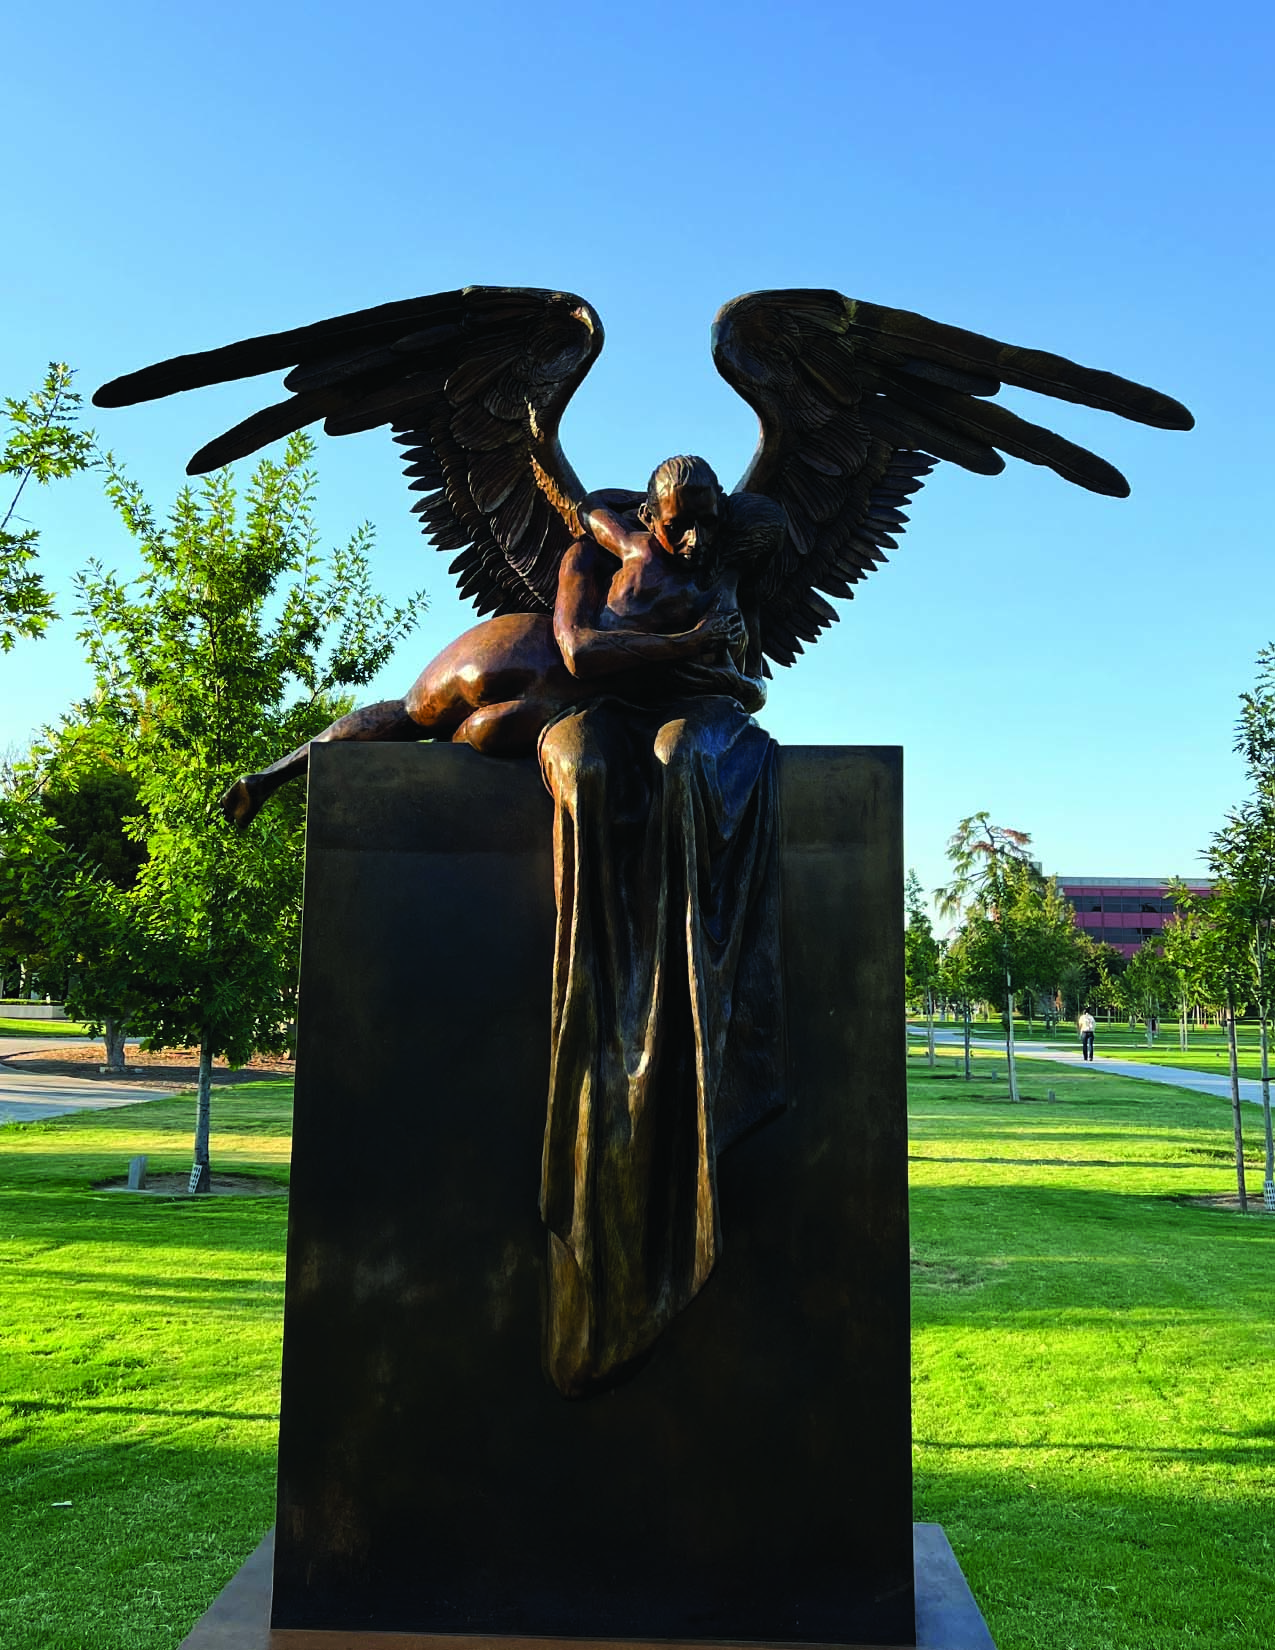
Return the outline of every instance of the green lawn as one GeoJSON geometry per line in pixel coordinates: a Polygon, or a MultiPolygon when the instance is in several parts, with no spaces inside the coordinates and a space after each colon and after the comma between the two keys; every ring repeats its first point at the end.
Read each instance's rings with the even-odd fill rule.
{"type": "MultiPolygon", "coordinates": [[[[934,1076],[915,1055],[911,1061],[916,1514],[944,1523],[1002,1650],[1176,1650],[1182,1646],[1264,1647],[1275,1641],[1275,1567],[1269,1510],[1275,1486],[1275,1220],[1188,1206],[1181,1198],[1231,1189],[1229,1109],[1224,1102],[1063,1067],[1027,1066],[1022,1104],[1012,1107],[984,1058],[966,1085],[949,1056],[934,1076]]],[[[271,1522],[286,1200],[165,1201],[92,1190],[144,1151],[155,1171],[189,1166],[193,1101],[179,1099],[0,1130],[0,1440],[5,1446],[5,1518],[0,1521],[0,1643],[8,1650],[171,1650],[271,1522]]],[[[215,1095],[215,1165],[283,1180],[289,1147],[290,1087],[254,1083],[215,1095]]]]}
{"type": "Polygon", "coordinates": [[[0,1014],[0,1035],[39,1038],[67,1038],[85,1035],[88,1029],[82,1024],[68,1020],[51,1021],[9,1017],[0,1014]]]}
{"type": "MultiPolygon", "coordinates": [[[[1147,1045],[1145,1029],[1140,1026],[1131,1031],[1126,1021],[1108,1025],[1099,1020],[1095,1040],[1095,1052],[1100,1056],[1223,1074],[1230,1072],[1226,1033],[1218,1028],[1190,1032],[1188,1050],[1180,1050],[1177,1022],[1162,1022],[1155,1043],[1147,1045]]],[[[1015,1020],[1015,1044],[1025,1052],[1052,1044],[1079,1049],[1079,1038],[1071,1021],[1064,1021],[1047,1036],[1038,1021],[1032,1029],[1023,1021],[1015,1020]]],[[[1257,1079],[1261,1076],[1257,1027],[1240,1024],[1237,1036],[1240,1077],[1257,1079]]],[[[973,1023],[973,1042],[976,1047],[1003,1050],[1003,1032],[997,1023],[980,1021],[973,1023]]],[[[936,1029],[960,1034],[960,1024],[949,1021],[944,1027],[936,1023],[936,1029]]],[[[911,1015],[912,1028],[924,1030],[924,1020],[911,1015]]],[[[1272,1051],[1272,1070],[1275,1077],[1275,1050],[1272,1051]]]]}
{"type": "MultiPolygon", "coordinates": [[[[194,1101],[181,1098],[0,1129],[0,1441],[4,1447],[4,1516],[0,1520],[0,1644],[11,1650],[171,1650],[272,1521],[286,1198],[168,1201],[92,1190],[93,1181],[123,1174],[130,1156],[145,1151],[152,1171],[189,1170],[194,1101]]],[[[217,1167],[285,1181],[291,1122],[291,1085],[256,1084],[214,1092],[213,1161],[217,1167]]]]}
{"type": "MultiPolygon", "coordinates": [[[[910,1061],[914,1267],[914,1425],[917,1516],[944,1523],[1002,1650],[1168,1650],[1190,1645],[1265,1646],[1275,1641],[1275,1555],[1270,1510],[1275,1489],[1275,1220],[1184,1205],[1179,1199],[1233,1190],[1227,1103],[1177,1090],[1034,1063],[1024,1069],[1022,1105],[1011,1106],[1002,1080],[964,1082],[950,1061],[933,1076],[915,1055],[910,1061]]],[[[1260,1196],[1258,1155],[1250,1149],[1250,1189],[1260,1196]]]]}

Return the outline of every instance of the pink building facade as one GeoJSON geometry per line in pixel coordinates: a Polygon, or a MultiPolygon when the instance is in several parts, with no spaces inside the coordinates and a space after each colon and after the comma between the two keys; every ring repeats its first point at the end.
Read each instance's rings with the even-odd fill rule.
{"type": "MultiPolygon", "coordinates": [[[[1131,957],[1149,936],[1155,938],[1176,908],[1168,890],[1168,879],[1158,878],[1074,877],[1058,874],[1056,880],[1059,890],[1072,904],[1076,926],[1098,943],[1110,944],[1127,957],[1131,957]]],[[[1214,885],[1207,879],[1184,879],[1191,893],[1207,897],[1214,885]]]]}

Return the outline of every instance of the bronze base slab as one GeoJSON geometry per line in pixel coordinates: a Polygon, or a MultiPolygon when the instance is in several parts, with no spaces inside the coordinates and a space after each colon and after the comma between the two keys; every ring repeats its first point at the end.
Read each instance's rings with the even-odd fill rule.
{"type": "MultiPolygon", "coordinates": [[[[554,1650],[557,1645],[566,1650],[651,1650],[651,1640],[632,1645],[613,1640],[521,1638],[270,1628],[270,1608],[274,1542],[271,1530],[180,1645],[179,1650],[554,1650]]],[[[995,1650],[994,1643],[941,1525],[917,1522],[914,1526],[917,1650],[995,1650]]],[[[658,1650],[708,1650],[707,1644],[679,1645],[659,1640],[658,1650]]],[[[836,1650],[871,1650],[875,1647],[845,1645],[836,1650]]],[[[736,1650],[715,1642],[711,1650],[736,1650]]],[[[800,1650],[821,1650],[808,1644],[800,1650]]]]}

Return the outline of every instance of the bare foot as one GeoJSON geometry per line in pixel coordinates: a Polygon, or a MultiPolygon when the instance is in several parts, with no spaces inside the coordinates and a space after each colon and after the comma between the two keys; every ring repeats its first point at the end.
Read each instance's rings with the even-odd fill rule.
{"type": "Polygon", "coordinates": [[[243,777],[233,783],[219,800],[219,806],[227,821],[244,830],[258,814],[269,793],[262,789],[260,782],[262,775],[252,774],[243,777]]]}

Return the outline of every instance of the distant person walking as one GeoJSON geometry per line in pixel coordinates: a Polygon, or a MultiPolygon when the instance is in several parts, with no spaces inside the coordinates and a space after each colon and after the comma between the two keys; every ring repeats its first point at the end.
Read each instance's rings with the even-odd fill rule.
{"type": "Polygon", "coordinates": [[[1077,1024],[1081,1039],[1082,1057],[1083,1062],[1092,1062],[1094,1058],[1094,1040],[1096,1025],[1095,1018],[1089,1010],[1085,1009],[1078,1018],[1077,1024]]]}

